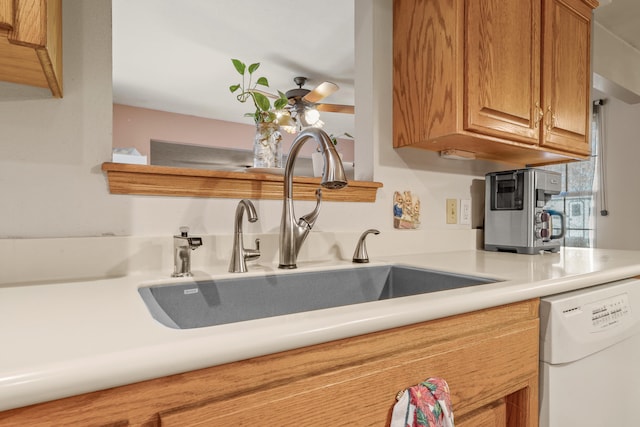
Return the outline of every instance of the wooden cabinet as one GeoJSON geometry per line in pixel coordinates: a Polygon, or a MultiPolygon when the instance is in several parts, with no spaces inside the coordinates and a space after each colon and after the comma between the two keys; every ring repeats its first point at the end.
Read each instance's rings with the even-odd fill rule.
{"type": "Polygon", "coordinates": [[[394,148],[412,146],[437,151],[455,149],[473,153],[479,158],[507,161],[518,164],[537,164],[586,158],[589,154],[590,22],[592,9],[597,3],[592,0],[523,0],[506,2],[499,0],[394,0],[393,54],[394,84],[394,148]]]}
{"type": "Polygon", "coordinates": [[[53,97],[62,97],[62,47],[61,0],[0,0],[0,81],[4,81],[45,88],[50,88],[53,97]]]}
{"type": "Polygon", "coordinates": [[[445,377],[450,387],[457,426],[484,425],[533,427],[538,425],[538,300],[531,300],[317,345],[74,397],[0,413],[0,426],[49,425],[97,425],[226,426],[230,425],[315,426],[388,425],[396,393],[431,376],[445,377]]]}
{"type": "Polygon", "coordinates": [[[541,144],[546,148],[556,149],[574,153],[588,155],[590,151],[589,137],[591,113],[590,95],[591,77],[590,66],[591,10],[586,1],[552,0],[545,0],[544,17],[544,44],[542,78],[543,85],[542,102],[544,113],[541,144]]]}

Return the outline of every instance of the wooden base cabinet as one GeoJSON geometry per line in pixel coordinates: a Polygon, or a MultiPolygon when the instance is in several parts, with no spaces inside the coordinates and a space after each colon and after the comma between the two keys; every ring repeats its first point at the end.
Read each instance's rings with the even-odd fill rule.
{"type": "Polygon", "coordinates": [[[501,0],[394,0],[393,59],[394,83],[394,148],[412,146],[436,151],[457,150],[473,153],[476,157],[525,165],[584,159],[589,155],[590,89],[590,25],[592,10],[598,3],[593,0],[522,0],[505,2],[501,0]]]}
{"type": "Polygon", "coordinates": [[[206,426],[251,425],[287,426],[388,426],[397,393],[432,376],[446,378],[451,390],[456,426],[522,426],[533,427],[538,425],[538,299],[508,305],[261,357],[13,410],[0,413],[0,426],[71,425],[206,426]]]}

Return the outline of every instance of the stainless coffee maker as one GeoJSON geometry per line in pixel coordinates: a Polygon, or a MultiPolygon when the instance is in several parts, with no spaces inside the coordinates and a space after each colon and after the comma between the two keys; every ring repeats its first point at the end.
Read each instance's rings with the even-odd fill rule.
{"type": "Polygon", "coordinates": [[[542,251],[557,252],[561,245],[561,240],[564,234],[564,218],[562,213],[546,208],[551,196],[559,194],[561,190],[561,175],[555,172],[530,168],[486,174],[485,209],[485,228],[484,249],[490,251],[501,251],[528,254],[536,254],[542,251]],[[552,216],[560,222],[559,233],[553,234],[552,216]]]}

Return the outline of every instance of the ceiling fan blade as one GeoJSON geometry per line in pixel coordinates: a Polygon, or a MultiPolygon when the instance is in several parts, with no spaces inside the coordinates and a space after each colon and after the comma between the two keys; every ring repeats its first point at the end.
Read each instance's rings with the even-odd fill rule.
{"type": "Polygon", "coordinates": [[[279,95],[274,94],[264,91],[258,89],[254,89],[250,91],[252,92],[259,93],[269,98],[276,99],[280,98],[279,97],[279,95]]]}
{"type": "Polygon", "coordinates": [[[302,98],[305,101],[311,103],[316,103],[337,91],[339,88],[336,84],[326,81],[317,86],[311,91],[302,98]]]}
{"type": "Polygon", "coordinates": [[[317,104],[316,107],[317,110],[325,112],[333,112],[338,113],[355,114],[355,107],[351,105],[331,104],[317,104]]]}

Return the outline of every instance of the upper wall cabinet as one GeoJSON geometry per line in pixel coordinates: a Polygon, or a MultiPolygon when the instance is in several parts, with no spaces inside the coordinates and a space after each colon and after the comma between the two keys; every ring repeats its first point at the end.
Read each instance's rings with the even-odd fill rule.
{"type": "Polygon", "coordinates": [[[593,0],[523,0],[506,2],[502,0],[394,0],[394,50],[393,57],[394,81],[394,147],[412,146],[438,151],[453,149],[474,153],[476,157],[525,165],[584,159],[589,155],[590,81],[590,38],[592,9],[598,4],[593,0]]]}
{"type": "Polygon", "coordinates": [[[51,89],[53,97],[62,97],[62,41],[61,0],[0,0],[0,80],[4,81],[51,89]]]}

